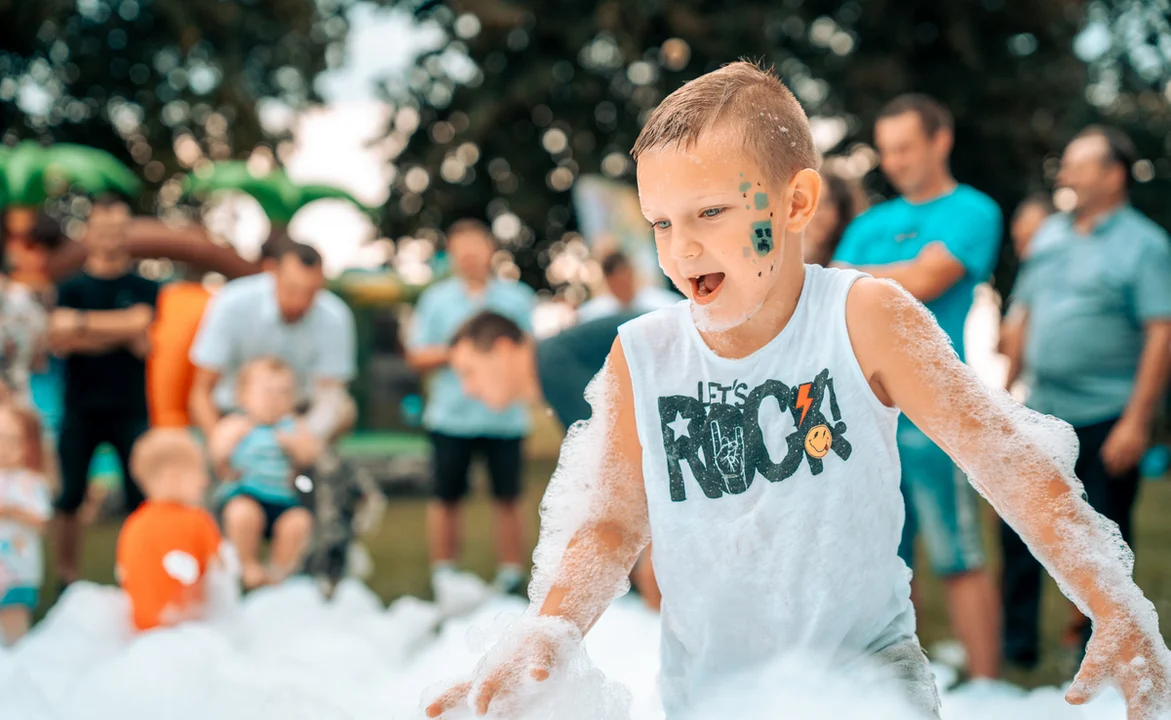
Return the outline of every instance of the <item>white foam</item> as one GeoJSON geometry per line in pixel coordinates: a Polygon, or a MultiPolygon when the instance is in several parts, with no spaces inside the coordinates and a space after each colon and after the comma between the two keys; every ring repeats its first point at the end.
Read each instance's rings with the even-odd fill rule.
{"type": "MultiPolygon", "coordinates": [[[[0,718],[31,720],[207,720],[418,720],[423,690],[474,668],[481,653],[468,639],[490,644],[525,609],[522,600],[495,597],[469,617],[452,619],[437,629],[438,607],[407,597],[384,609],[371,592],[355,580],[344,580],[331,604],[317,598],[311,581],[297,579],[246,597],[239,612],[248,624],[234,629],[204,621],[133,637],[127,619],[128,607],[120,591],[77,582],[48,617],[11,651],[0,650],[0,718]]],[[[658,660],[658,618],[631,597],[613,604],[584,642],[590,660],[605,676],[579,662],[566,682],[543,702],[557,712],[529,711],[513,720],[546,720],[551,717],[663,720],[654,683],[658,660]],[[597,698],[621,699],[625,706],[597,708],[597,698]]],[[[695,709],[695,720],[723,717],[750,718],[784,716],[811,720],[912,719],[901,699],[877,686],[813,676],[795,663],[781,661],[757,672],[734,676],[695,709]]],[[[990,698],[956,692],[943,696],[943,720],[1125,720],[1122,698],[1110,691],[1081,709],[1064,704],[1060,689],[1051,688],[990,698]]]]}

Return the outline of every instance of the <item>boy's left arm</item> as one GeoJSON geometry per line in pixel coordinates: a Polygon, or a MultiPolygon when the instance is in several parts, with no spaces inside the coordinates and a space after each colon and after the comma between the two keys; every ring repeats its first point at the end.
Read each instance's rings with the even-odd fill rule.
{"type": "Polygon", "coordinates": [[[312,467],[324,448],[324,442],[321,438],[311,431],[306,421],[298,419],[289,426],[278,431],[277,436],[278,442],[295,468],[302,469],[312,467]]]}
{"type": "Polygon", "coordinates": [[[878,399],[896,406],[953,458],[1006,522],[1014,528],[1063,589],[1094,622],[1094,633],[1081,669],[1066,698],[1077,705],[1088,701],[1105,681],[1114,678],[1126,696],[1130,720],[1159,717],[1171,706],[1167,693],[1171,656],[1160,634],[1155,609],[1132,581],[1133,555],[1122,540],[1115,525],[1096,513],[1084,500],[1073,470],[1077,441],[1068,425],[1020,407],[1004,391],[988,388],[958,359],[948,340],[926,309],[901,289],[889,282],[859,279],[847,301],[847,326],[856,357],[878,399]]]}

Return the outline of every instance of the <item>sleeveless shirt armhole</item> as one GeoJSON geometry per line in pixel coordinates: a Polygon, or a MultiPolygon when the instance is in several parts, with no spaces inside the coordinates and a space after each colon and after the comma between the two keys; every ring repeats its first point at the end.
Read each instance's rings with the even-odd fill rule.
{"type": "Polygon", "coordinates": [[[847,318],[847,308],[848,298],[856,281],[869,275],[857,271],[839,270],[839,276],[838,283],[845,285],[838,294],[838,305],[835,309],[836,316],[840,319],[837,330],[839,341],[843,343],[843,348],[847,353],[849,370],[865,389],[864,393],[868,400],[878,409],[889,414],[897,414],[902,411],[896,406],[887,406],[876,396],[858,361],[849,332],[847,318]]]}
{"type": "Polygon", "coordinates": [[[646,440],[647,434],[646,419],[642,407],[641,396],[643,391],[633,379],[638,376],[637,369],[643,361],[638,344],[634,339],[637,330],[643,330],[637,326],[647,324],[645,315],[628,322],[619,327],[618,335],[626,361],[628,377],[631,385],[631,396],[630,400],[634,406],[636,433],[644,456],[646,452],[646,440]]]}

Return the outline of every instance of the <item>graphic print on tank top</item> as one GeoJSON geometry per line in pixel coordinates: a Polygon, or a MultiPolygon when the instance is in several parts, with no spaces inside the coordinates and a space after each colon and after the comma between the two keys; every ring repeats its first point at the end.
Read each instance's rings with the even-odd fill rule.
{"type": "Polygon", "coordinates": [[[810,382],[800,382],[792,386],[775,379],[767,380],[749,392],[747,384],[735,380],[729,385],[699,381],[696,396],[661,396],[657,400],[669,475],[669,489],[672,502],[684,502],[687,498],[682,465],[686,463],[704,495],[712,499],[743,493],[750,487],[758,472],[771,482],[780,482],[793,476],[805,460],[813,476],[822,473],[831,453],[842,461],[848,460],[852,452],[851,444],[845,437],[847,430],[828,369],[824,369],[810,382]],[[767,448],[760,421],[761,407],[773,398],[782,412],[789,411],[795,427],[785,439],[785,456],[774,464],[767,448]],[[830,417],[826,417],[824,409],[827,403],[830,417]]]}

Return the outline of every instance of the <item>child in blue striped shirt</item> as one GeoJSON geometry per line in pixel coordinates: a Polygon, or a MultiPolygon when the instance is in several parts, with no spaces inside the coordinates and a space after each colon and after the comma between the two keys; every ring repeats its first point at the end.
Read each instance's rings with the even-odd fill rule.
{"type": "Polygon", "coordinates": [[[237,375],[237,399],[242,412],[225,417],[218,423],[209,440],[209,448],[219,476],[224,480],[216,494],[225,536],[235,545],[241,561],[241,579],[246,589],[278,582],[288,576],[298,565],[310,539],[313,523],[312,511],[302,503],[296,486],[297,468],[309,466],[316,455],[315,449],[307,446],[306,433],[296,433],[298,421],[294,415],[296,381],[292,369],[277,357],[264,357],[248,362],[237,375]],[[260,562],[260,544],[262,539],[272,540],[268,568],[260,562]]]}

